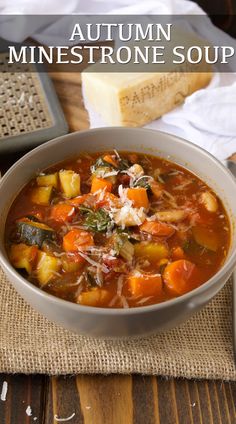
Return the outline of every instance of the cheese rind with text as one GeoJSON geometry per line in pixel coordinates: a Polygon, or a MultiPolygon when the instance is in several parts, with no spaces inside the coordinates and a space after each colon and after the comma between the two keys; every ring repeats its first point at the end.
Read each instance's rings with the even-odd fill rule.
{"type": "MultiPolygon", "coordinates": [[[[172,27],[170,41],[163,40],[155,42],[156,47],[164,46],[164,66],[160,63],[155,64],[150,61],[144,64],[137,64],[134,69],[133,59],[127,67],[114,65],[107,63],[105,65],[98,62],[85,69],[82,73],[82,85],[86,107],[90,108],[100,116],[106,125],[114,126],[135,127],[142,126],[160,117],[182,103],[186,97],[194,92],[207,86],[212,79],[212,68],[203,54],[199,63],[198,60],[198,51],[206,45],[210,46],[208,42],[189,32],[184,31],[181,27],[172,27]],[[192,53],[192,63],[187,60],[182,64],[174,62],[176,58],[173,54],[174,46],[184,46],[185,53],[190,49],[192,53]],[[130,72],[135,69],[141,72],[130,72]]],[[[132,52],[137,44],[141,48],[147,46],[152,48],[153,43],[146,40],[139,43],[129,42],[132,52]]]]}
{"type": "Polygon", "coordinates": [[[209,83],[212,77],[212,72],[183,72],[161,73],[110,73],[88,72],[84,71],[82,74],[83,94],[88,105],[101,116],[105,124],[113,126],[135,127],[142,126],[160,117],[182,103],[186,97],[199,89],[206,87],[209,83]]]}

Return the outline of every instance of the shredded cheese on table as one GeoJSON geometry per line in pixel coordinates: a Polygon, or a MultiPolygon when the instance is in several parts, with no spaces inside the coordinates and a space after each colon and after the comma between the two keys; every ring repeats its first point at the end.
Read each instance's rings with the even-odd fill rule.
{"type": "Polygon", "coordinates": [[[4,380],[2,387],[1,397],[1,401],[6,401],[6,397],[8,389],[8,383],[5,381],[4,380]]]}
{"type": "Polygon", "coordinates": [[[74,411],[71,415],[71,416],[64,418],[60,418],[56,415],[54,415],[54,420],[58,422],[65,422],[69,421],[74,418],[75,414],[76,415],[74,411]]]}
{"type": "Polygon", "coordinates": [[[26,413],[28,416],[32,416],[32,410],[30,405],[28,405],[28,407],[26,409],[26,413]]]}

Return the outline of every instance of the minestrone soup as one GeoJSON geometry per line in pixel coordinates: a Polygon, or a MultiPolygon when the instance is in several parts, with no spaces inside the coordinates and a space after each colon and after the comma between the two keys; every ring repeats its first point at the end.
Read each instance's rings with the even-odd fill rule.
{"type": "Polygon", "coordinates": [[[229,248],[230,236],[229,221],[221,201],[211,189],[195,175],[174,163],[153,156],[134,153],[113,151],[90,154],[82,154],[75,159],[61,163],[36,176],[20,193],[11,207],[6,226],[6,244],[11,264],[31,282],[45,291],[61,298],[83,305],[96,307],[119,308],[137,307],[154,304],[179,296],[192,290],[205,282],[217,272],[224,262],[229,248]]]}

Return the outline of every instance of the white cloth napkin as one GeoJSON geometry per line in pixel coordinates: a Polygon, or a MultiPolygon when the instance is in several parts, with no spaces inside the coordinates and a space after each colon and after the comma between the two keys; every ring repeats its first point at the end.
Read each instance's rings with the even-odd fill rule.
{"type": "MultiPolygon", "coordinates": [[[[236,67],[236,58],[230,73],[216,74],[207,88],[198,91],[187,98],[183,104],[161,118],[147,125],[147,128],[157,129],[184,137],[209,151],[219,159],[223,160],[236,151],[236,73],[233,72],[236,67]]],[[[70,0],[66,2],[61,0],[17,0],[10,2],[6,0],[0,0],[0,14],[51,14],[55,13],[63,15],[72,13],[89,14],[112,14],[117,15],[140,14],[155,14],[178,15],[194,15],[198,14],[205,15],[202,9],[196,4],[188,0],[130,0],[89,0],[70,0]]],[[[66,26],[67,18],[62,16],[57,22],[53,22],[53,17],[48,17],[48,25],[41,30],[40,20],[29,27],[22,25],[21,31],[11,36],[12,41],[22,41],[28,36],[32,36],[41,43],[52,44],[66,26]]],[[[209,18],[206,16],[201,19],[201,25],[196,26],[194,20],[186,22],[183,18],[182,25],[216,45],[232,45],[235,41],[212,24],[209,18]]],[[[85,100],[85,105],[89,114],[91,128],[106,125],[85,100]]],[[[10,24],[4,26],[1,20],[0,31],[1,36],[10,24]]]]}

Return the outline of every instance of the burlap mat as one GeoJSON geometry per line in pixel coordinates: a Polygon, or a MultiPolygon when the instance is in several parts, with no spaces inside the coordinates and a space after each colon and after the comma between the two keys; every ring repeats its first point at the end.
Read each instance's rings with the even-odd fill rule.
{"type": "Polygon", "coordinates": [[[34,311],[30,306],[25,303],[8,282],[2,271],[0,273],[0,372],[40,373],[55,374],[84,373],[136,373],[190,378],[209,378],[229,380],[236,380],[236,371],[233,360],[231,329],[231,283],[229,282],[213,301],[199,313],[180,327],[165,333],[142,339],[119,341],[106,341],[96,340],[73,334],[50,322],[45,318],[34,311]]]}

